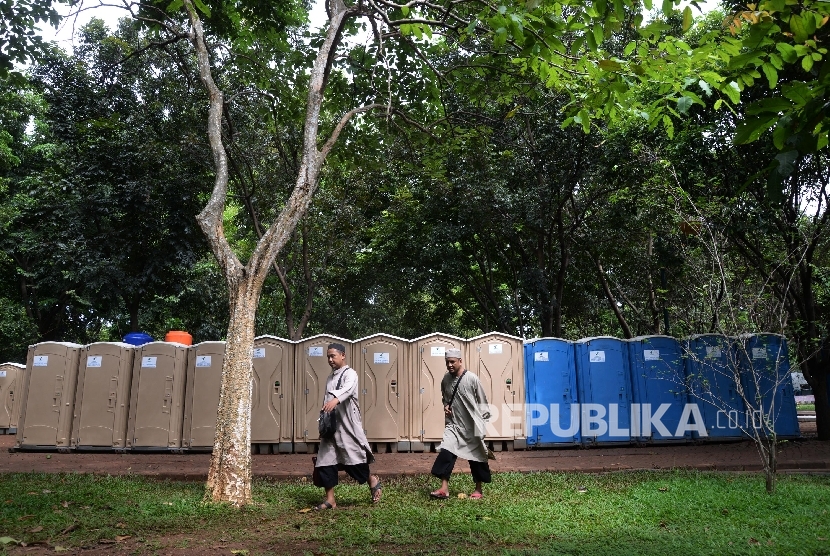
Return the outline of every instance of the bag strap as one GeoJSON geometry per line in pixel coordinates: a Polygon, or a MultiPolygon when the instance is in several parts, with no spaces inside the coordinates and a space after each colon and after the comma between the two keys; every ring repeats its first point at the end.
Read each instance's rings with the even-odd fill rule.
{"type": "Polygon", "coordinates": [[[336,386],[336,390],[339,390],[341,386],[345,373],[350,367],[347,366],[343,371],[341,374],[340,378],[339,376],[338,382],[336,386]]]}
{"type": "Polygon", "coordinates": [[[450,399],[447,405],[451,407],[457,392],[457,390],[464,375],[466,374],[467,370],[465,369],[462,374],[457,380],[455,385],[450,399]]]}

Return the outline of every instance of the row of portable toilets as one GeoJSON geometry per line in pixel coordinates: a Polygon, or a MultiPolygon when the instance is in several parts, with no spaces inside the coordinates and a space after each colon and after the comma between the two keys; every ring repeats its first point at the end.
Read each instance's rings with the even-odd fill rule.
{"type": "MultiPolygon", "coordinates": [[[[487,438],[494,450],[640,442],[681,442],[707,439],[726,440],[744,438],[765,414],[771,416],[778,436],[797,437],[799,432],[785,338],[771,334],[750,335],[738,339],[717,335],[697,335],[681,341],[661,335],[624,340],[604,336],[573,341],[550,338],[527,340],[493,332],[467,340],[439,333],[410,340],[379,334],[355,341],[323,335],[296,342],[270,336],[257,337],[254,344],[251,425],[251,442],[258,453],[314,452],[318,444],[317,421],[330,368],[325,353],[330,342],[345,344],[348,364],[359,373],[359,402],[367,437],[377,451],[431,451],[440,443],[445,424],[439,384],[446,370],[444,356],[446,349],[461,349],[466,368],[480,378],[491,406],[487,438]],[[739,382],[732,369],[741,369],[739,382]]],[[[152,342],[137,346],[121,343],[79,344],[47,342],[30,346],[26,365],[0,364],[0,430],[16,434],[17,450],[210,450],[213,444],[225,342],[206,342],[190,346],[167,342],[152,342]]]]}

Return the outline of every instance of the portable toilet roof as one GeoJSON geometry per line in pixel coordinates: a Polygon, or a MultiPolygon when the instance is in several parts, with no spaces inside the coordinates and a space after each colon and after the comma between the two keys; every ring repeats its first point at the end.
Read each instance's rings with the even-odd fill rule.
{"type": "Polygon", "coordinates": [[[353,341],[355,344],[376,338],[380,337],[393,339],[399,341],[405,342],[409,342],[410,340],[393,335],[389,334],[381,333],[376,333],[353,341]]]}

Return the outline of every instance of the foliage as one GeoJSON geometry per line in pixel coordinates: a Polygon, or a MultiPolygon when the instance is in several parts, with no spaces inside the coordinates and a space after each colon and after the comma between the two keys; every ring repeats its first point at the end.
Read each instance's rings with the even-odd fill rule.
{"type": "Polygon", "coordinates": [[[60,18],[51,0],[0,0],[0,78],[5,79],[11,77],[18,81],[21,75],[15,68],[15,64],[22,64],[33,61],[46,52],[47,46],[39,35],[35,34],[35,26],[42,22],[57,28],[60,18]]]}

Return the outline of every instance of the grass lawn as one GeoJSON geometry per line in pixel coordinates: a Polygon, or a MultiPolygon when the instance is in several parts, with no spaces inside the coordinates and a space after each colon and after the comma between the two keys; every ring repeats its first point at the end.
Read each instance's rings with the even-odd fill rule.
{"type": "Polygon", "coordinates": [[[797,404],[797,411],[815,411],[815,404],[797,404]]]}
{"type": "MultiPolygon", "coordinates": [[[[272,483],[257,480],[254,492],[255,504],[241,511],[202,502],[203,484],[83,475],[10,474],[0,476],[0,551],[27,555],[34,545],[45,553],[59,553],[67,548],[88,547],[95,554],[331,554],[575,554],[598,555],[643,554],[679,556],[697,554],[830,554],[830,476],[780,475],[777,495],[766,495],[761,475],[705,473],[680,471],[616,473],[604,475],[496,473],[482,501],[453,498],[447,501],[430,500],[427,494],[437,483],[426,476],[387,480],[380,505],[370,505],[368,488],[350,483],[337,486],[338,509],[321,512],[299,512],[322,499],[322,491],[303,481],[272,483]]],[[[452,480],[452,494],[472,491],[472,478],[465,474],[452,480]]]]}

